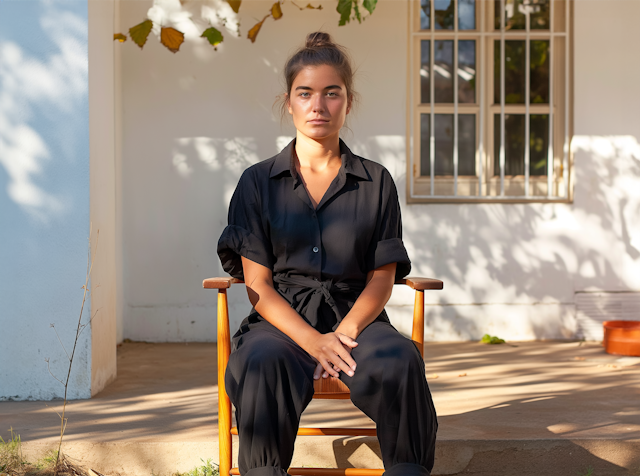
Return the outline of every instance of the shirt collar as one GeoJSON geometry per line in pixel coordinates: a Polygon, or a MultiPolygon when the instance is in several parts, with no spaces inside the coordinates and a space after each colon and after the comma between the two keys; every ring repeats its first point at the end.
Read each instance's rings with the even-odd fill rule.
{"type": "MultiPolygon", "coordinates": [[[[295,144],[295,137],[276,157],[270,173],[270,178],[274,178],[286,173],[293,177],[297,175],[295,171],[293,160],[293,156],[295,144]]],[[[369,180],[370,178],[360,158],[354,155],[344,142],[340,138],[340,149],[342,161],[342,169],[347,173],[364,180],[369,180]]]]}

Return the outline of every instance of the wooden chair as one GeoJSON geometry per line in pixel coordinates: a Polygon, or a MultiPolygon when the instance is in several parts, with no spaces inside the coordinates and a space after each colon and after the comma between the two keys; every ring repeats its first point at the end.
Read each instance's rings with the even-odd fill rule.
{"type": "MultiPolygon", "coordinates": [[[[239,468],[232,468],[232,435],[238,435],[236,427],[231,428],[231,403],[225,388],[224,376],[231,350],[227,290],[233,284],[242,284],[243,281],[229,277],[224,278],[210,278],[203,281],[204,289],[218,289],[217,330],[218,373],[218,388],[219,408],[218,415],[219,437],[219,476],[239,475],[239,468]]],[[[443,281],[427,278],[406,278],[395,283],[409,286],[416,291],[415,296],[412,338],[423,356],[424,350],[424,290],[443,290],[443,281]]],[[[380,476],[385,470],[379,469],[345,468],[291,468],[287,472],[292,475],[305,476],[380,476]]],[[[349,389],[337,378],[331,377],[314,381],[315,399],[350,399],[349,389]]],[[[299,428],[298,436],[376,436],[376,429],[350,428],[299,428]]]]}

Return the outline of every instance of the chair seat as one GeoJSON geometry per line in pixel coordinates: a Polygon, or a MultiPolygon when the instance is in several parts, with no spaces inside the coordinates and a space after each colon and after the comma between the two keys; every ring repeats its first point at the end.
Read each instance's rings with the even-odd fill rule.
{"type": "MultiPolygon", "coordinates": [[[[290,467],[287,473],[293,476],[382,476],[384,469],[341,468],[306,468],[290,467]]],[[[232,468],[229,474],[236,476],[240,474],[238,468],[232,468]]]]}
{"type": "MultiPolygon", "coordinates": [[[[299,428],[297,434],[300,436],[370,436],[374,437],[377,436],[377,430],[374,428],[346,428],[343,427],[339,428],[299,428]]],[[[229,434],[238,435],[237,427],[232,427],[229,434]]]]}
{"type": "Polygon", "coordinates": [[[314,392],[313,399],[350,399],[350,392],[348,387],[338,378],[332,377],[327,378],[321,378],[317,380],[314,380],[314,392]]]}

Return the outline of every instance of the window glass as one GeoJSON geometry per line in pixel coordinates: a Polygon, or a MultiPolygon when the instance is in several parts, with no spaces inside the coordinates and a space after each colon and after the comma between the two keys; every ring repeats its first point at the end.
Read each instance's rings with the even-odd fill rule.
{"type": "MultiPolygon", "coordinates": [[[[526,59],[525,44],[525,40],[505,40],[505,104],[525,104],[525,75],[527,71],[525,65],[526,59]]],[[[500,104],[500,93],[501,53],[500,40],[494,40],[494,104],[500,104]]]]}
{"type": "Polygon", "coordinates": [[[550,24],[550,9],[549,0],[530,0],[530,28],[534,30],[549,30],[550,24]]]}
{"type": "Polygon", "coordinates": [[[549,115],[530,115],[530,176],[547,176],[548,141],[549,125],[549,115]]]}
{"type": "Polygon", "coordinates": [[[454,27],[454,0],[434,0],[435,26],[436,30],[452,30],[454,27]]]}
{"type": "Polygon", "coordinates": [[[426,104],[430,103],[430,40],[421,40],[421,54],[420,77],[421,103],[426,104]]]}
{"type": "Polygon", "coordinates": [[[420,131],[421,135],[420,142],[420,175],[430,177],[430,114],[420,114],[420,131]]]}
{"type": "MultiPolygon", "coordinates": [[[[522,114],[505,114],[505,176],[520,175],[524,175],[524,147],[525,125],[525,116],[522,114]]],[[[494,175],[500,176],[500,114],[494,114],[494,175]]]]}
{"type": "Polygon", "coordinates": [[[453,114],[435,114],[435,128],[434,132],[435,138],[435,176],[448,175],[453,175],[453,137],[454,133],[453,126],[453,114]]]}
{"type": "Polygon", "coordinates": [[[458,5],[458,30],[476,30],[475,7],[475,0],[459,0],[458,5]]]}
{"type": "Polygon", "coordinates": [[[475,160],[476,148],[476,116],[471,114],[460,114],[458,117],[458,175],[476,176],[476,164],[475,160]]]}
{"type": "Polygon", "coordinates": [[[422,30],[426,30],[430,29],[430,0],[421,0],[420,5],[420,27],[422,30]]]}
{"type": "Polygon", "coordinates": [[[505,0],[505,30],[524,30],[526,27],[526,6],[523,4],[531,0],[505,0]]]}
{"type": "Polygon", "coordinates": [[[548,104],[549,102],[549,40],[532,40],[530,47],[530,59],[531,63],[530,68],[530,102],[548,104]]]}
{"type": "Polygon", "coordinates": [[[435,94],[434,102],[439,103],[453,103],[453,44],[453,40],[436,40],[434,46],[434,81],[435,94]]]}
{"type": "Polygon", "coordinates": [[[458,40],[458,101],[461,103],[475,103],[476,67],[476,40],[458,40]]]}
{"type": "MultiPolygon", "coordinates": [[[[525,137],[525,114],[505,114],[505,175],[524,175],[525,137]]],[[[530,176],[547,176],[547,170],[549,115],[530,115],[530,129],[529,172],[530,176]]],[[[500,176],[500,114],[494,114],[494,175],[500,176]]]]}

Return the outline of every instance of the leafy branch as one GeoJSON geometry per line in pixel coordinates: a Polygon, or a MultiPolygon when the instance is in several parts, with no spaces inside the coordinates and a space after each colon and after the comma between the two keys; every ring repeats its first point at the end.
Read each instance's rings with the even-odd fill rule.
{"type": "MultiPolygon", "coordinates": [[[[336,10],[340,15],[339,26],[343,26],[353,20],[360,23],[367,18],[362,12],[361,7],[371,16],[376,8],[377,0],[339,0],[336,10]]],[[[270,8],[267,14],[248,31],[247,37],[253,44],[265,21],[270,17],[275,21],[283,17],[282,5],[287,1],[300,10],[322,10],[322,5],[314,6],[310,3],[302,7],[293,0],[278,0],[270,8]]],[[[178,52],[184,40],[184,33],[172,27],[160,25],[160,42],[173,53],[178,52]]],[[[155,25],[151,19],[147,19],[127,30],[131,40],[142,49],[146,43],[149,35],[155,25]]],[[[214,49],[225,40],[222,32],[209,23],[209,27],[203,31],[200,37],[205,38],[214,49]]],[[[243,0],[226,0],[234,13],[238,14],[243,0]]],[[[127,42],[127,35],[122,33],[114,33],[114,41],[127,42]]],[[[221,19],[223,27],[227,20],[221,19]]],[[[238,22],[238,35],[240,35],[238,22]]]]}

